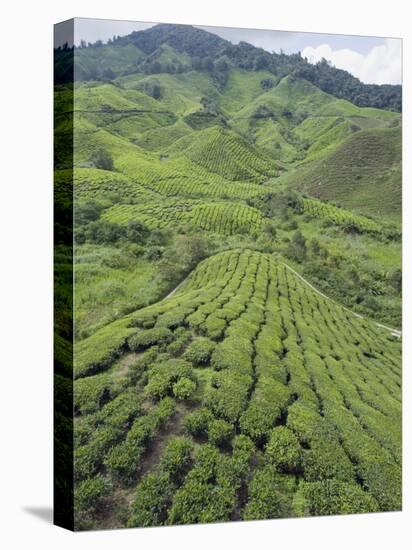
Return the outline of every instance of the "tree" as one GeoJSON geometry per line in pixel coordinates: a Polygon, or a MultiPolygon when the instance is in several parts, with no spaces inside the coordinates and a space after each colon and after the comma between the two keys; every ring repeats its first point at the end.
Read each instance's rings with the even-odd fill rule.
{"type": "Polygon", "coordinates": [[[390,277],[390,283],[399,294],[402,290],[402,273],[401,269],[395,269],[397,270],[393,271],[390,277]]]}
{"type": "Polygon", "coordinates": [[[306,239],[305,238],[300,231],[296,231],[293,235],[290,243],[287,249],[287,255],[292,259],[300,263],[306,259],[307,255],[306,239]]]}
{"type": "Polygon", "coordinates": [[[314,238],[310,241],[310,245],[311,251],[313,255],[318,256],[320,252],[320,245],[318,240],[314,238]]]}
{"type": "Polygon", "coordinates": [[[260,84],[262,89],[265,91],[270,89],[274,87],[275,83],[275,82],[273,79],[269,78],[267,79],[263,79],[260,84]]]}
{"type": "Polygon", "coordinates": [[[103,71],[103,78],[106,80],[113,80],[115,77],[116,76],[113,70],[109,67],[103,71]]]}
{"type": "Polygon", "coordinates": [[[263,54],[260,54],[256,59],[254,69],[256,70],[260,70],[267,69],[269,65],[269,63],[267,55],[263,54]]]}
{"type": "Polygon", "coordinates": [[[276,225],[274,222],[267,222],[264,226],[264,228],[263,229],[266,234],[273,239],[276,238],[277,234],[276,225]]]}
{"type": "Polygon", "coordinates": [[[140,221],[129,221],[126,231],[126,236],[129,241],[138,244],[143,244],[146,242],[150,232],[149,228],[140,221]]]}
{"type": "Polygon", "coordinates": [[[200,57],[199,56],[195,56],[193,57],[192,58],[192,68],[195,70],[201,70],[202,66],[202,61],[200,57]]]}
{"type": "Polygon", "coordinates": [[[91,161],[96,168],[112,171],[114,167],[113,160],[111,156],[108,152],[103,149],[99,149],[93,153],[91,157],[91,161]]]}
{"type": "Polygon", "coordinates": [[[208,56],[206,56],[203,60],[202,67],[204,70],[209,71],[213,71],[214,67],[214,63],[212,58],[208,56]]]}

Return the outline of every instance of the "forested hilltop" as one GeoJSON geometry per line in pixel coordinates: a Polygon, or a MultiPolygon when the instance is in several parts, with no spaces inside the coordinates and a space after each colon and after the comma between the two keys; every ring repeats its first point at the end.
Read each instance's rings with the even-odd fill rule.
{"type": "MultiPolygon", "coordinates": [[[[402,299],[402,195],[402,115],[392,110],[359,105],[322,89],[296,71],[298,67],[333,76],[335,70],[324,64],[313,68],[298,56],[273,55],[243,43],[236,47],[210,33],[189,27],[162,25],[108,43],[56,51],[56,70],[61,77],[55,88],[55,174],[57,227],[56,272],[66,284],[57,289],[57,303],[75,317],[56,316],[56,387],[66,399],[74,387],[75,529],[133,527],[400,510],[402,505],[401,355],[402,299]],[[70,82],[69,58],[74,57],[75,82],[70,82]],[[71,307],[71,282],[75,289],[74,312],[71,307]],[[69,367],[74,346],[74,373],[69,367]],[[75,218],[72,250],[72,206],[75,218]]],[[[70,443],[73,407],[57,400],[56,433],[70,443]]],[[[71,453],[65,446],[56,456],[62,462],[71,453]]],[[[337,71],[342,78],[355,82],[347,73],[337,71]]]]}
{"type": "MultiPolygon", "coordinates": [[[[225,82],[230,65],[251,71],[266,70],[275,77],[274,82],[287,75],[304,78],[326,92],[349,101],[361,107],[375,107],[400,112],[402,108],[402,89],[400,85],[383,85],[365,84],[348,72],[334,67],[324,60],[314,65],[301,56],[300,52],[296,54],[272,53],[244,42],[235,45],[207,31],[184,25],[161,24],[146,30],[134,32],[124,37],[113,37],[106,45],[101,41],[92,44],[83,42],[78,49],[83,50],[87,48],[97,49],[93,54],[89,51],[86,56],[95,60],[97,64],[85,66],[75,72],[79,80],[106,80],[117,76],[142,72],[153,74],[167,72],[171,74],[201,69],[210,72],[222,86],[225,82]],[[174,58],[161,51],[166,44],[182,55],[174,58]]],[[[65,80],[64,62],[60,79],[65,80]]],[[[64,48],[60,53],[61,58],[65,57],[64,48]]],[[[79,60],[83,57],[80,51],[79,60]]]]}

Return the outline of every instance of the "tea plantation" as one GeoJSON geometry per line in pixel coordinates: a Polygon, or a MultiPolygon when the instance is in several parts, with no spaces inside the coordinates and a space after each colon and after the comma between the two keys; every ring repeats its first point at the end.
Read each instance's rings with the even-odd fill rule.
{"type": "Polygon", "coordinates": [[[136,312],[90,336],[77,347],[77,378],[75,382],[76,430],[75,472],[77,481],[76,498],[80,522],[96,521],[115,526],[121,520],[112,517],[108,506],[119,499],[127,526],[138,526],[360,512],[399,509],[401,495],[400,342],[386,330],[356,316],[322,296],[300,280],[282,261],[275,260],[271,255],[246,249],[221,252],[200,263],[173,296],[136,312]]]}
{"type": "MultiPolygon", "coordinates": [[[[71,238],[74,242],[74,327],[63,316],[55,318],[58,347],[56,386],[68,396],[71,386],[70,349],[74,347],[74,430],[75,528],[80,530],[373,512],[401,509],[401,328],[402,324],[401,123],[396,90],[366,88],[350,102],[350,81],[343,91],[325,92],[326,84],[294,56],[271,54],[244,44],[234,45],[197,28],[161,25],[106,43],[75,48],[75,86],[62,76],[67,49],[60,52],[62,79],[55,88],[55,173],[57,233],[56,272],[71,279],[71,238]],[[71,191],[74,195],[74,224],[72,236],[71,191]],[[66,144],[72,130],[73,152],[66,144]]],[[[62,401],[57,417],[58,435],[67,435],[72,413],[62,401]]],[[[62,289],[58,303],[69,307],[73,297],[62,289]]]]}

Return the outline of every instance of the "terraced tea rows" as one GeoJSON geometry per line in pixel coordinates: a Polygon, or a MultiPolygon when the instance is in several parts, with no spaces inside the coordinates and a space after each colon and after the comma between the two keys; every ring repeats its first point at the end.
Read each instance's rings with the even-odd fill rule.
{"type": "Polygon", "coordinates": [[[113,223],[126,224],[130,221],[138,220],[141,221],[151,228],[163,228],[169,225],[182,224],[188,223],[190,218],[187,214],[190,214],[196,202],[192,200],[184,200],[173,198],[162,200],[151,203],[135,205],[117,204],[110,208],[104,213],[103,218],[113,223]]]}
{"type": "Polygon", "coordinates": [[[167,524],[344,513],[399,509],[401,496],[401,344],[389,333],[319,295],[273,256],[249,250],[231,250],[202,261],[171,298],[131,314],[76,345],[77,378],[75,392],[80,415],[76,424],[76,457],[77,499],[80,517],[85,494],[100,503],[112,490],[127,491],[137,486],[132,506],[126,510],[129,526],[167,524]],[[109,332],[113,339],[102,354],[101,343],[109,332]],[[163,439],[160,447],[151,443],[160,435],[163,439]],[[91,382],[104,375],[99,386],[91,382]],[[91,394],[89,387],[99,388],[91,394]]]}
{"type": "Polygon", "coordinates": [[[264,186],[251,183],[238,182],[234,183],[229,181],[223,182],[220,181],[216,182],[210,176],[207,180],[195,179],[196,178],[174,179],[163,180],[150,185],[150,188],[166,196],[173,196],[180,195],[184,196],[238,199],[243,200],[264,195],[267,191],[264,186]]]}
{"type": "Polygon", "coordinates": [[[216,173],[230,180],[251,180],[255,182],[264,182],[268,177],[277,175],[277,167],[273,161],[256,150],[238,135],[234,133],[217,127],[199,132],[194,140],[191,136],[181,138],[170,150],[175,151],[181,150],[186,157],[213,173],[216,173]]]}
{"type": "MultiPolygon", "coordinates": [[[[76,198],[81,200],[100,199],[105,199],[120,196],[125,200],[132,202],[134,200],[143,201],[154,200],[157,196],[151,190],[133,181],[129,178],[121,174],[93,168],[75,168],[73,172],[73,179],[76,198]]],[[[70,172],[67,176],[71,177],[70,172]]]]}
{"type": "Polygon", "coordinates": [[[225,202],[207,203],[197,200],[169,198],[152,203],[133,205],[117,204],[110,208],[104,213],[103,218],[113,223],[126,224],[130,221],[137,220],[141,221],[151,228],[162,228],[171,226],[191,224],[204,230],[227,235],[242,232],[257,233],[262,226],[262,215],[258,210],[240,203],[225,202]]]}
{"type": "Polygon", "coordinates": [[[381,226],[373,220],[366,217],[354,214],[349,211],[315,199],[303,199],[304,211],[314,217],[327,220],[337,225],[352,225],[358,228],[362,231],[376,232],[377,233],[381,231],[381,226]]]}

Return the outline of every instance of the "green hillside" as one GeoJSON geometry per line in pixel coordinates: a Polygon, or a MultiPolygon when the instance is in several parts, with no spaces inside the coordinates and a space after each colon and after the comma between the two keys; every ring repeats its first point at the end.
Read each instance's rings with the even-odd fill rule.
{"type": "MultiPolygon", "coordinates": [[[[76,409],[80,415],[77,426],[76,471],[78,482],[76,496],[81,517],[85,495],[92,491],[95,499],[119,499],[123,506],[131,499],[131,509],[125,509],[128,526],[137,526],[293,516],[388,510],[400,508],[401,451],[399,342],[372,322],[362,320],[320,295],[302,281],[284,263],[260,252],[232,250],[209,258],[194,270],[173,297],[132,314],[113,327],[109,326],[77,345],[76,409]],[[111,327],[114,338],[106,344],[104,356],[100,345],[111,327]],[[249,487],[247,498],[241,498],[240,487],[249,487]],[[103,394],[108,404],[99,407],[103,394]]],[[[98,521],[105,522],[104,510],[98,521]]]]}
{"type": "MultiPolygon", "coordinates": [[[[401,339],[402,335],[401,120],[399,88],[364,85],[346,73],[320,63],[312,68],[298,55],[273,54],[244,43],[233,45],[213,34],[192,27],[161,25],[104,43],[56,51],[55,124],[56,270],[64,282],[56,301],[67,308],[74,319],[56,315],[58,386],[64,396],[71,385],[70,350],[74,345],[75,528],[79,530],[401,510],[401,339]],[[70,53],[74,55],[75,83],[68,82],[70,53]],[[69,279],[74,283],[74,301],[69,289],[69,279]]],[[[58,418],[58,436],[66,436],[72,412],[62,401],[58,418]]],[[[66,444],[58,456],[71,455],[66,444]]]]}
{"type": "Polygon", "coordinates": [[[332,200],[338,202],[347,208],[366,214],[398,220],[401,213],[401,198],[402,194],[401,173],[401,127],[359,130],[345,139],[325,155],[318,159],[304,164],[296,169],[288,178],[292,186],[309,193],[313,196],[325,200],[332,200]]]}

